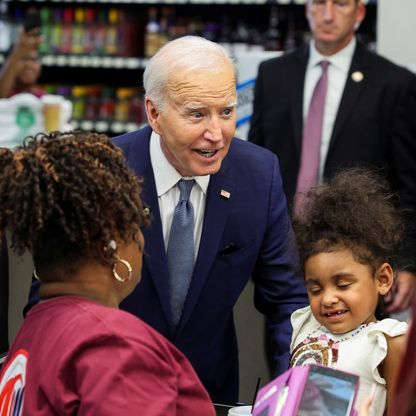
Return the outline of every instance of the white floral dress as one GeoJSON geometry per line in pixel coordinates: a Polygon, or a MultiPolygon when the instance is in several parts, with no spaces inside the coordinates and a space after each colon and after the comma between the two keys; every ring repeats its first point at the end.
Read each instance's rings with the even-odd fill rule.
{"type": "Polygon", "coordinates": [[[378,367],[387,355],[387,341],[385,335],[393,337],[405,334],[409,325],[391,318],[369,324],[365,324],[348,333],[339,335],[331,333],[316,320],[309,306],[294,312],[291,317],[291,321],[293,329],[292,341],[290,346],[291,358],[290,365],[291,367],[316,363],[360,375],[360,385],[357,400],[355,404],[356,408],[370,393],[373,383],[377,386],[376,395],[371,409],[370,416],[383,416],[386,404],[386,380],[379,374],[378,367]]]}

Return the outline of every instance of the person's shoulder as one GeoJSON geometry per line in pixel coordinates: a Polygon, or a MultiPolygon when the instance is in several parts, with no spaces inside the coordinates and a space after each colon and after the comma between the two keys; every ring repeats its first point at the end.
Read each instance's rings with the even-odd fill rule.
{"type": "Polygon", "coordinates": [[[256,144],[238,138],[234,138],[231,143],[227,157],[231,165],[235,168],[244,164],[247,168],[249,165],[252,169],[259,170],[269,169],[277,163],[277,158],[275,154],[269,150],[256,144]]]}
{"type": "Polygon", "coordinates": [[[260,63],[261,70],[275,70],[281,68],[289,67],[294,64],[298,65],[301,59],[307,60],[308,54],[308,45],[304,45],[292,51],[283,53],[281,55],[271,58],[265,60],[260,63]]]}
{"type": "Polygon", "coordinates": [[[87,302],[83,304],[84,310],[90,314],[89,322],[86,326],[90,325],[91,321],[95,323],[95,331],[113,339],[124,339],[132,344],[147,346],[153,350],[155,346],[165,351],[171,350],[171,343],[142,320],[136,316],[126,311],[120,309],[107,307],[93,302],[87,302]]]}
{"type": "Polygon", "coordinates": [[[291,315],[290,320],[293,332],[290,347],[290,351],[293,352],[295,348],[307,338],[312,331],[312,330],[316,330],[320,326],[318,322],[312,314],[310,306],[305,306],[307,307],[300,308],[294,311],[291,315]]]}
{"type": "Polygon", "coordinates": [[[150,126],[146,126],[136,131],[126,133],[115,137],[112,140],[113,143],[124,151],[128,151],[130,147],[133,143],[135,144],[139,144],[144,141],[142,139],[150,138],[151,130],[150,126]]]}
{"type": "Polygon", "coordinates": [[[408,329],[408,323],[391,318],[386,318],[368,327],[368,332],[370,336],[373,334],[377,334],[389,337],[389,338],[398,337],[405,334],[408,329]]]}
{"type": "Polygon", "coordinates": [[[245,157],[250,159],[254,157],[257,158],[274,158],[275,154],[269,150],[263,147],[248,141],[234,137],[232,141],[230,146],[229,153],[230,157],[234,158],[235,157],[245,157]]]}
{"type": "Polygon", "coordinates": [[[101,312],[97,316],[105,316],[104,322],[106,326],[117,334],[134,339],[140,339],[141,342],[145,342],[150,340],[153,345],[155,341],[161,345],[170,345],[169,341],[167,340],[154,329],[147,324],[142,320],[129,312],[119,309],[102,306],[97,306],[97,308],[104,308],[105,312],[103,315],[101,312]]]}
{"type": "Polygon", "coordinates": [[[316,325],[317,322],[312,313],[309,305],[302,308],[300,308],[294,311],[291,315],[290,320],[294,331],[299,332],[301,328],[308,324],[316,325]]]}
{"type": "Polygon", "coordinates": [[[375,52],[369,50],[363,47],[363,54],[365,54],[368,61],[376,68],[378,73],[380,77],[384,77],[386,79],[395,79],[399,80],[403,82],[407,81],[416,80],[416,75],[408,69],[404,67],[393,62],[387,58],[375,52]]]}

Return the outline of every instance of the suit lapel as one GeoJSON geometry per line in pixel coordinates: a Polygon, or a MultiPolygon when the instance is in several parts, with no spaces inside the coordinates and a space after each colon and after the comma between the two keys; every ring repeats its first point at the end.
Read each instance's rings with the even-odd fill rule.
{"type": "Polygon", "coordinates": [[[151,225],[143,230],[143,234],[145,239],[145,254],[143,260],[145,266],[148,270],[149,276],[152,280],[154,284],[167,321],[170,322],[170,317],[171,313],[170,308],[169,285],[169,276],[166,252],[164,241],[156,188],[154,180],[153,171],[150,164],[144,175],[146,182],[143,188],[143,199],[150,209],[151,215],[151,225]]]}
{"type": "Polygon", "coordinates": [[[149,147],[151,130],[149,129],[148,135],[136,139],[129,154],[129,164],[136,172],[139,176],[143,177],[142,190],[141,197],[147,207],[149,207],[151,215],[151,223],[149,227],[143,229],[143,233],[145,240],[145,253],[143,257],[143,265],[148,271],[149,277],[154,283],[166,319],[170,324],[170,303],[168,282],[169,282],[168,266],[164,241],[157,194],[153,170],[150,160],[150,154],[149,147]]]}
{"type": "Polygon", "coordinates": [[[309,53],[309,47],[306,46],[300,50],[295,57],[294,65],[291,70],[292,75],[291,79],[294,84],[292,89],[293,93],[291,100],[292,109],[291,109],[295,146],[297,152],[300,157],[302,143],[303,125],[303,97],[304,83],[309,53]]]}
{"type": "Polygon", "coordinates": [[[233,184],[226,174],[228,170],[228,162],[224,160],[220,172],[211,176],[207,194],[203,226],[198,254],[191,283],[178,329],[177,336],[186,324],[194,309],[219,250],[219,246],[230,209],[233,204],[232,200],[234,187],[233,184]],[[220,194],[222,190],[231,193],[228,199],[220,194]]]}
{"type": "Polygon", "coordinates": [[[337,140],[346,121],[351,118],[351,112],[355,109],[355,104],[366,85],[368,74],[368,68],[365,57],[365,47],[358,42],[356,47],[348,74],[344,90],[337,113],[329,146],[327,160],[330,153],[336,144],[337,140]],[[361,81],[354,80],[352,74],[361,73],[364,77],[361,81]]]}

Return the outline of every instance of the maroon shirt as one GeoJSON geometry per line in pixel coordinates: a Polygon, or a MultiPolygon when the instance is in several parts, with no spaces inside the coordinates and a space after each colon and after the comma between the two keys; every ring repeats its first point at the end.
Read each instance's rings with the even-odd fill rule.
{"type": "Polygon", "coordinates": [[[7,360],[3,366],[0,378],[0,408],[7,405],[11,412],[23,404],[23,415],[35,416],[56,414],[67,415],[118,415],[193,416],[197,415],[214,416],[215,412],[207,393],[187,359],[168,341],[142,321],[126,312],[100,305],[90,300],[79,297],[63,296],[37,305],[30,310],[10,350],[7,360]]]}

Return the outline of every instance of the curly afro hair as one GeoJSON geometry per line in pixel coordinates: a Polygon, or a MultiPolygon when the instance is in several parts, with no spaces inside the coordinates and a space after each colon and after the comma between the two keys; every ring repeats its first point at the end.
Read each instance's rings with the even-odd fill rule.
{"type": "Polygon", "coordinates": [[[7,228],[10,232],[12,245],[20,254],[27,249],[32,253],[35,265],[46,274],[66,270],[70,273],[74,272],[85,259],[96,258],[110,265],[114,263],[114,253],[110,250],[103,250],[115,236],[125,241],[135,237],[138,231],[148,223],[148,216],[140,198],[140,186],[138,178],[127,168],[122,151],[113,145],[107,135],[78,131],[64,133],[56,132],[47,135],[41,134],[26,139],[23,145],[13,150],[0,149],[0,230],[7,228]]]}
{"type": "Polygon", "coordinates": [[[356,261],[370,266],[374,272],[384,262],[395,263],[395,253],[401,240],[403,232],[403,226],[400,213],[395,207],[387,182],[374,171],[366,168],[350,168],[341,171],[325,184],[312,188],[306,195],[307,202],[302,214],[294,218],[293,224],[303,265],[309,257],[322,252],[329,252],[344,248],[350,249],[356,261]]]}

